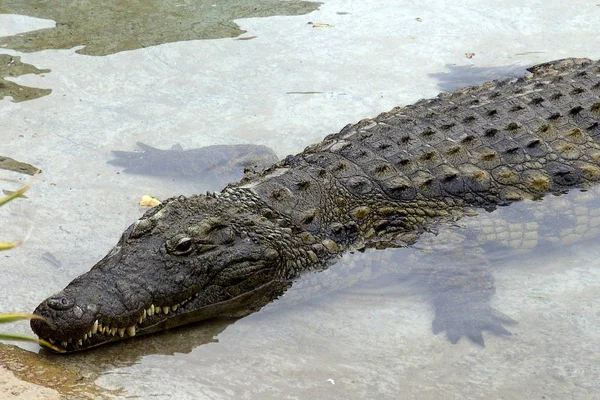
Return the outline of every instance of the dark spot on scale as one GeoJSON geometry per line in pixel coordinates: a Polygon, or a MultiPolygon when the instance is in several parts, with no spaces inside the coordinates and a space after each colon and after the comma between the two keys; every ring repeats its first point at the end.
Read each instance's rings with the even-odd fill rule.
{"type": "Polygon", "coordinates": [[[496,159],[497,155],[495,152],[488,152],[480,155],[480,159],[484,161],[492,161],[496,159]]]}
{"type": "Polygon", "coordinates": [[[516,105],[509,109],[510,112],[516,112],[520,111],[524,109],[525,108],[520,105],[516,105]]]}
{"type": "Polygon", "coordinates": [[[600,123],[596,122],[586,128],[587,131],[592,131],[598,128],[600,123]]]}
{"type": "Polygon", "coordinates": [[[388,171],[389,170],[389,166],[387,164],[383,164],[376,167],[375,170],[378,173],[384,173],[388,171]]]}
{"type": "Polygon", "coordinates": [[[476,117],[472,116],[468,116],[463,119],[463,123],[468,124],[472,123],[476,121],[476,117]]]}
{"type": "Polygon", "coordinates": [[[581,106],[574,106],[569,112],[569,114],[574,116],[579,114],[584,108],[581,106]]]}
{"type": "Polygon", "coordinates": [[[498,111],[495,109],[491,109],[493,110],[489,110],[486,114],[488,117],[492,117],[496,115],[497,115],[498,111]]]}
{"type": "Polygon", "coordinates": [[[551,121],[555,121],[559,119],[562,115],[560,113],[556,112],[556,113],[551,114],[547,119],[551,121]]]}
{"type": "Polygon", "coordinates": [[[461,147],[459,146],[453,146],[449,148],[446,153],[449,155],[453,155],[459,153],[461,149],[461,147]]]}
{"type": "Polygon", "coordinates": [[[516,146],[508,148],[505,151],[506,154],[513,154],[520,150],[520,147],[516,146]]]}
{"type": "Polygon", "coordinates": [[[314,220],[314,215],[306,215],[301,221],[302,224],[309,224],[313,222],[314,220]]]}
{"type": "Polygon", "coordinates": [[[270,193],[270,197],[278,201],[279,201],[283,200],[286,196],[286,189],[280,188],[282,189],[275,189],[270,193]]]}
{"type": "Polygon", "coordinates": [[[345,163],[341,162],[340,162],[332,169],[336,172],[338,172],[344,170],[346,167],[345,163]]]}
{"type": "Polygon", "coordinates": [[[525,146],[530,149],[536,148],[541,144],[541,140],[539,139],[535,139],[531,141],[525,146]]]}
{"type": "Polygon", "coordinates": [[[542,133],[546,133],[551,130],[551,125],[547,124],[545,124],[539,127],[539,131],[542,133]]]}
{"type": "Polygon", "coordinates": [[[484,134],[487,137],[493,137],[499,132],[498,129],[494,128],[489,128],[491,129],[487,129],[484,134]]]}
{"type": "Polygon", "coordinates": [[[298,190],[304,190],[310,187],[310,181],[304,180],[302,180],[296,184],[298,190]]]}
{"type": "Polygon", "coordinates": [[[555,101],[560,99],[560,98],[564,96],[562,93],[558,92],[556,93],[554,93],[551,97],[550,96],[551,100],[555,100],[555,101]]]}
{"type": "Polygon", "coordinates": [[[421,182],[421,187],[425,187],[429,186],[434,183],[434,178],[430,177],[426,178],[421,182]]]}
{"type": "Polygon", "coordinates": [[[449,130],[455,126],[455,123],[448,123],[450,124],[445,124],[440,126],[440,129],[444,130],[446,130],[444,131],[449,130]]]}
{"type": "Polygon", "coordinates": [[[462,143],[466,145],[474,142],[475,138],[475,136],[473,135],[467,135],[466,137],[461,140],[461,144],[462,143]]]}
{"type": "Polygon", "coordinates": [[[545,101],[544,100],[542,97],[535,97],[537,98],[533,98],[530,102],[531,105],[538,105],[545,101]]]}
{"type": "Polygon", "coordinates": [[[435,130],[431,129],[433,128],[427,127],[421,134],[422,136],[427,137],[431,136],[435,134],[435,130]]]}
{"type": "Polygon", "coordinates": [[[505,129],[508,131],[515,131],[519,129],[520,128],[519,124],[515,122],[512,122],[508,124],[505,129]]]}
{"type": "Polygon", "coordinates": [[[458,176],[458,174],[456,173],[452,173],[445,176],[444,175],[443,182],[447,183],[452,181],[456,179],[458,176]]]}
{"type": "Polygon", "coordinates": [[[411,143],[409,142],[413,139],[408,135],[401,137],[400,141],[402,144],[406,144],[411,143]]]}
{"type": "Polygon", "coordinates": [[[420,158],[425,161],[428,161],[434,159],[436,155],[436,152],[434,151],[430,151],[422,154],[420,158]]]}
{"type": "Polygon", "coordinates": [[[581,94],[585,92],[585,89],[578,87],[576,88],[575,88],[569,93],[572,95],[577,95],[581,94]]]}
{"type": "Polygon", "coordinates": [[[409,159],[403,159],[398,162],[398,164],[401,166],[406,166],[410,164],[411,162],[411,160],[409,159]]]}

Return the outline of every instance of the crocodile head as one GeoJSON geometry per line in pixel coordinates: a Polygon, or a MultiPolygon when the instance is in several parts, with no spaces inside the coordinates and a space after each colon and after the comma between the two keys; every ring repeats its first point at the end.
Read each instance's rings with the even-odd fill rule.
{"type": "Polygon", "coordinates": [[[43,301],[33,313],[44,317],[46,321],[32,320],[32,330],[40,337],[61,346],[68,351],[81,350],[105,343],[214,317],[239,317],[256,310],[282,293],[289,284],[286,275],[282,247],[290,237],[278,224],[249,210],[253,203],[227,200],[227,196],[203,195],[170,199],[148,212],[125,231],[116,246],[88,272],[78,277],[59,293],[43,301]]]}

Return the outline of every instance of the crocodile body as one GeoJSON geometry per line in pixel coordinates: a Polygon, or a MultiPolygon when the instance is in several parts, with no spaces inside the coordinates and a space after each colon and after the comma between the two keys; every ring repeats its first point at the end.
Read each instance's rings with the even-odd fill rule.
{"type": "MultiPolygon", "coordinates": [[[[46,318],[52,325],[34,319],[32,328],[41,338],[50,339],[72,351],[217,316],[237,317],[249,314],[281,295],[304,271],[322,271],[348,253],[370,249],[386,255],[390,248],[403,248],[426,238],[425,231],[445,230],[448,243],[455,241],[443,264],[433,262],[426,279],[435,307],[434,333],[445,331],[452,343],[464,336],[483,345],[482,330],[509,335],[503,325],[514,321],[491,308],[488,302],[494,291],[492,276],[479,246],[461,247],[461,232],[444,229],[477,212],[493,215],[515,201],[533,208],[547,194],[559,195],[591,188],[600,180],[600,63],[585,59],[564,59],[532,67],[529,75],[457,90],[350,125],[296,155],[288,157],[262,172],[248,176],[218,193],[168,199],[130,226],[110,253],[89,271],[74,280],[62,291],[42,302],[34,312],[46,318]]],[[[520,236],[504,235],[507,245],[535,247],[544,235],[550,244],[554,233],[533,222],[522,226],[520,236]]],[[[573,207],[572,221],[585,224],[584,231],[591,234],[598,231],[597,214],[580,219],[581,207],[573,207]]],[[[483,218],[476,230],[481,239],[499,229],[488,229],[496,220],[483,218]]],[[[585,193],[595,199],[595,190],[585,193]]],[[[408,267],[399,263],[398,270],[408,267]]]]}

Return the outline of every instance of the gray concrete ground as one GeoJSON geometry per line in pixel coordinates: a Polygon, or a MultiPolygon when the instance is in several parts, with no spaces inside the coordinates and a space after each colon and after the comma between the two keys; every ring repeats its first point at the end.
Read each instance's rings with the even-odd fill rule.
{"type": "MultiPolygon", "coordinates": [[[[43,169],[27,198],[2,209],[2,240],[21,238],[33,227],[29,240],[17,250],[0,253],[2,286],[0,310],[27,311],[92,266],[116,242],[123,229],[142,213],[136,202],[145,193],[161,198],[209,189],[201,183],[125,175],[106,163],[112,150],[133,150],[138,140],[163,149],[180,142],[186,149],[212,144],[252,143],[269,145],[281,156],[297,152],[346,124],[439,93],[439,73],[453,71],[446,66],[515,67],[571,56],[600,58],[596,37],[600,27],[600,7],[590,1],[498,2],[490,0],[411,2],[325,0],[319,9],[307,15],[244,19],[235,21],[246,33],[240,38],[178,42],[97,57],[77,55],[78,48],[21,53],[4,46],[0,53],[21,57],[21,62],[52,71],[42,75],[27,75],[7,79],[28,87],[51,88],[52,94],[27,102],[0,101],[0,153],[43,169]]],[[[496,273],[498,291],[495,306],[521,322],[507,339],[487,336],[485,349],[464,341],[454,346],[431,332],[432,311],[427,300],[401,282],[353,288],[293,307],[264,311],[218,329],[217,341],[199,327],[137,340],[130,346],[112,346],[72,357],[53,357],[58,365],[77,365],[87,379],[107,389],[119,389],[142,398],[197,398],[468,399],[589,399],[600,398],[599,378],[600,316],[600,276],[598,248],[580,245],[567,254],[533,260],[508,260],[496,273]]],[[[51,21],[0,14],[0,36],[54,26],[51,21]]],[[[1,172],[3,177],[24,180],[20,175],[1,172]]],[[[2,188],[14,189],[19,183],[2,182],[2,188]]],[[[27,326],[18,325],[15,330],[27,334],[27,326]]]]}

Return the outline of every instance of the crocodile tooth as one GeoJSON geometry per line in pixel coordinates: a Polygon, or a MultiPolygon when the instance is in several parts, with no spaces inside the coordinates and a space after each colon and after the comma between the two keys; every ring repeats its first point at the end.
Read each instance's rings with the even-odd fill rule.
{"type": "Polygon", "coordinates": [[[131,337],[135,336],[136,332],[136,328],[135,325],[129,326],[126,330],[127,335],[131,337]]]}
{"type": "Polygon", "coordinates": [[[114,328],[111,328],[111,330],[110,334],[113,336],[115,336],[117,332],[117,328],[116,327],[112,327],[114,328]]]}
{"type": "Polygon", "coordinates": [[[163,305],[162,310],[164,314],[168,314],[170,310],[170,307],[168,306],[164,306],[163,305]]]}
{"type": "Polygon", "coordinates": [[[120,337],[124,337],[125,332],[125,328],[119,328],[118,331],[118,333],[120,337]]]}
{"type": "Polygon", "coordinates": [[[103,334],[104,332],[104,328],[102,324],[100,323],[99,322],[97,329],[100,334],[103,334]]]}
{"type": "Polygon", "coordinates": [[[156,314],[160,314],[161,312],[161,308],[160,306],[156,306],[154,310],[156,314]]]}
{"type": "Polygon", "coordinates": [[[171,308],[174,313],[177,309],[178,309],[179,305],[177,304],[171,307],[171,308]]]}
{"type": "Polygon", "coordinates": [[[83,345],[83,342],[80,338],[77,343],[80,347],[81,346],[83,345]]]}
{"type": "Polygon", "coordinates": [[[55,344],[55,341],[53,339],[49,338],[48,337],[48,341],[52,344],[55,344]]]}
{"type": "Polygon", "coordinates": [[[87,340],[88,336],[87,332],[86,334],[83,335],[83,340],[87,340]]]}
{"type": "Polygon", "coordinates": [[[72,344],[73,343],[73,339],[71,338],[69,338],[68,341],[69,344],[72,344]]]}
{"type": "Polygon", "coordinates": [[[145,308],[143,311],[143,318],[144,320],[147,316],[147,313],[145,308]]]}
{"type": "Polygon", "coordinates": [[[144,318],[144,317],[142,314],[138,319],[138,323],[141,324],[143,322],[144,318]]]}
{"type": "Polygon", "coordinates": [[[153,303],[147,311],[147,313],[149,316],[153,316],[155,311],[155,310],[153,303]]]}
{"type": "Polygon", "coordinates": [[[92,327],[91,332],[92,334],[96,334],[98,330],[99,324],[98,320],[95,320],[95,321],[92,327]]]}
{"type": "Polygon", "coordinates": [[[64,342],[61,342],[61,346],[64,348],[66,348],[68,343],[66,341],[62,341],[64,342]]]}

